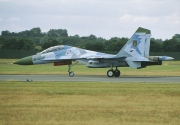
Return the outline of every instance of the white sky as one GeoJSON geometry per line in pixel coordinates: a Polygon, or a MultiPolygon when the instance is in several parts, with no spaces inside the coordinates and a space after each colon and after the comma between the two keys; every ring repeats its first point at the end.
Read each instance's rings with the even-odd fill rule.
{"type": "Polygon", "coordinates": [[[51,29],[68,29],[68,35],[73,35],[77,34],[81,36],[89,36],[91,33],[98,37],[102,37],[108,39],[112,37],[130,37],[135,31],[138,27],[143,27],[151,30],[152,34],[152,37],[156,38],[169,39],[175,34],[180,34],[180,0],[0,0],[0,32],[5,30],[9,30],[11,32],[17,32],[31,29],[39,26],[44,33],[51,29]]]}

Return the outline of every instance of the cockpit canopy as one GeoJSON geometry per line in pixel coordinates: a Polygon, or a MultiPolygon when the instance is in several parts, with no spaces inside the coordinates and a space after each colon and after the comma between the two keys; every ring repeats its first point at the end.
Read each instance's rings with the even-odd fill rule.
{"type": "Polygon", "coordinates": [[[64,48],[64,45],[60,45],[58,46],[54,46],[42,51],[42,52],[39,53],[44,54],[46,53],[60,50],[64,48]]]}

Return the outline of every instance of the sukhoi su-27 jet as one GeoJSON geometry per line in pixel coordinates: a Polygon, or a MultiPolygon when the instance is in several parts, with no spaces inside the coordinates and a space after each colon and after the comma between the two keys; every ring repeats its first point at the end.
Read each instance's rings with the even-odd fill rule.
{"type": "Polygon", "coordinates": [[[132,36],[123,47],[116,55],[92,51],[79,48],[65,45],[60,45],[51,47],[35,55],[29,56],[21,59],[15,62],[14,63],[14,64],[25,65],[46,64],[44,63],[54,63],[54,66],[68,65],[68,68],[69,76],[72,77],[74,76],[74,72],[70,70],[73,65],[72,62],[74,61],[84,63],[87,67],[92,68],[101,68],[110,67],[110,68],[107,72],[107,76],[110,77],[119,77],[121,73],[118,67],[128,67],[140,69],[141,68],[145,68],[146,66],[157,65],[162,65],[162,61],[169,60],[173,60],[174,58],[166,56],[149,56],[150,44],[151,31],[150,30],[139,27],[132,36]]]}

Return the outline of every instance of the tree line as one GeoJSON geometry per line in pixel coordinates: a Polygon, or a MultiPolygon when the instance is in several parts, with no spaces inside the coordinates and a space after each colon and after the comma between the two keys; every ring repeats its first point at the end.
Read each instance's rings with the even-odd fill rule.
{"type": "MultiPolygon", "coordinates": [[[[31,50],[35,50],[40,51],[49,47],[57,45],[67,45],[74,46],[86,49],[95,51],[106,52],[117,53],[124,45],[128,40],[128,38],[121,37],[123,38],[115,37],[110,38],[112,39],[107,40],[101,37],[96,37],[96,36],[92,34],[88,36],[85,36],[81,37],[78,35],[70,36],[68,35],[68,31],[65,29],[51,29],[47,32],[46,33],[42,32],[40,28],[33,28],[30,30],[22,31],[17,33],[8,31],[2,31],[0,37],[0,49],[3,50],[27,50],[27,51],[31,50]]],[[[180,34],[176,34],[170,39],[164,40],[151,38],[150,48],[150,52],[180,52],[180,34]]]]}

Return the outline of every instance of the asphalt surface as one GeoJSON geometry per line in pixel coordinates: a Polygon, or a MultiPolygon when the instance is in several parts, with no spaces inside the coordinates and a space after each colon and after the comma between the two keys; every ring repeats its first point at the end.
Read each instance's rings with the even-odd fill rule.
{"type": "Polygon", "coordinates": [[[110,78],[106,76],[95,76],[79,75],[81,76],[75,75],[74,77],[70,77],[67,75],[0,75],[0,81],[52,81],[69,82],[133,82],[137,83],[141,82],[154,83],[180,83],[180,76],[123,76],[116,78],[114,77],[110,78]]]}

